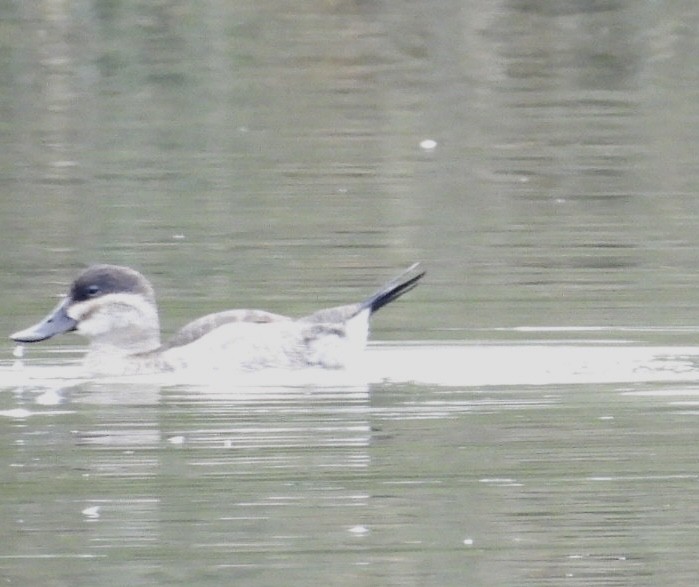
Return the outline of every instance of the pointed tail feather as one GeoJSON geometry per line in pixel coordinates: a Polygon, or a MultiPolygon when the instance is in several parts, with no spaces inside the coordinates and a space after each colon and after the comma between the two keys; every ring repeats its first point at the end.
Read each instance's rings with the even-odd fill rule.
{"type": "Polygon", "coordinates": [[[411,266],[372,295],[362,302],[360,304],[361,309],[369,308],[372,314],[414,288],[426,273],[418,262],[411,266]]]}
{"type": "Polygon", "coordinates": [[[415,287],[419,281],[425,274],[419,263],[415,263],[362,302],[329,308],[320,310],[302,318],[302,321],[320,323],[340,323],[346,321],[369,308],[371,314],[415,287]]]}

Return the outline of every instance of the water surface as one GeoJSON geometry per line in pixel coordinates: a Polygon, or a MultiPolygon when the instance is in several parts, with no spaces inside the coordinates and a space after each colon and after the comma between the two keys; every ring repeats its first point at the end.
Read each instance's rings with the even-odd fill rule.
{"type": "Polygon", "coordinates": [[[377,316],[365,367],[355,373],[238,378],[93,380],[78,375],[79,340],[67,337],[30,349],[20,365],[9,341],[0,360],[0,578],[12,585],[261,585],[695,585],[697,573],[697,368],[699,127],[696,8],[692,4],[607,0],[448,1],[436,3],[336,2],[63,2],[9,3],[0,10],[0,285],[3,295],[0,330],[9,334],[43,317],[80,269],[90,262],[122,263],[141,269],[156,286],[165,335],[201,314],[233,307],[257,307],[292,315],[361,298],[402,268],[420,259],[429,271],[421,286],[377,316]]]}

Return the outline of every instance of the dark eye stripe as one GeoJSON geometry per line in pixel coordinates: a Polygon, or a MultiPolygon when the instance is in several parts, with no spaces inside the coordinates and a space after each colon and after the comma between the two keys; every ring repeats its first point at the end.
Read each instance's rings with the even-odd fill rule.
{"type": "Polygon", "coordinates": [[[96,284],[80,284],[73,288],[72,294],[71,296],[73,300],[78,301],[83,301],[92,298],[96,297],[104,292],[103,288],[96,284]]]}

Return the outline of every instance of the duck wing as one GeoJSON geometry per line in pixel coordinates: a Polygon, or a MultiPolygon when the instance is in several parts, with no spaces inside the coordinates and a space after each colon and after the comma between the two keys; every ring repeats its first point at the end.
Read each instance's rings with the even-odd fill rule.
{"type": "MultiPolygon", "coordinates": [[[[325,335],[339,336],[344,334],[345,323],[362,312],[369,310],[367,317],[414,288],[425,273],[420,264],[415,263],[361,302],[334,307],[320,310],[295,321],[300,328],[291,329],[307,341],[320,340],[325,335]]],[[[165,350],[190,344],[222,326],[230,323],[261,324],[285,322],[292,322],[292,318],[261,310],[251,310],[241,309],[220,312],[207,315],[188,323],[171,338],[160,350],[165,350]]]]}
{"type": "Polygon", "coordinates": [[[261,310],[236,309],[209,314],[195,320],[187,324],[183,327],[163,346],[163,350],[189,344],[218,328],[225,324],[236,322],[254,323],[261,324],[274,322],[289,321],[288,317],[261,310]]]}

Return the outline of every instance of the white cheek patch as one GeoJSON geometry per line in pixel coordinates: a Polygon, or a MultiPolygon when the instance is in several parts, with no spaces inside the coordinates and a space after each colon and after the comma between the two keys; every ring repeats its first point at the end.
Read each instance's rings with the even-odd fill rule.
{"type": "Polygon", "coordinates": [[[99,311],[90,314],[84,319],[78,322],[76,329],[78,333],[88,337],[94,337],[102,335],[112,330],[112,323],[108,316],[104,313],[99,311]]]}
{"type": "Polygon", "coordinates": [[[105,296],[94,300],[89,300],[70,305],[67,311],[68,316],[77,322],[76,328],[77,332],[85,336],[90,337],[97,336],[106,332],[110,329],[110,323],[109,314],[106,307],[109,302],[106,298],[111,296],[105,296]]]}
{"type": "Polygon", "coordinates": [[[69,305],[66,310],[66,314],[71,318],[79,322],[83,319],[86,314],[90,312],[93,305],[94,307],[94,302],[86,301],[88,302],[84,302],[74,303],[69,305]]]}
{"type": "Polygon", "coordinates": [[[127,293],[116,293],[105,295],[93,300],[88,300],[70,305],[66,312],[70,318],[76,320],[77,324],[76,331],[88,337],[93,337],[116,331],[122,328],[132,326],[139,323],[142,316],[152,313],[152,305],[138,295],[127,293]]]}

